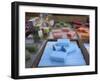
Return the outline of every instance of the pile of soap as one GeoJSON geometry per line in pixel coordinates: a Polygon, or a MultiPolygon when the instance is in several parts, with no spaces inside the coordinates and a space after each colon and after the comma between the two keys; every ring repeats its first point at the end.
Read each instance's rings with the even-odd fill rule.
{"type": "Polygon", "coordinates": [[[68,54],[72,54],[71,53],[76,51],[75,46],[72,45],[69,39],[58,39],[56,43],[52,46],[53,48],[53,50],[51,54],[50,55],[51,60],[63,62],[65,61],[68,54]]]}

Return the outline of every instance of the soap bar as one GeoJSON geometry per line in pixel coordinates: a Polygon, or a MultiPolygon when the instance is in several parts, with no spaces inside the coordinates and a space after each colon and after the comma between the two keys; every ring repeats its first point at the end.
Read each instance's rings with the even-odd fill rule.
{"type": "Polygon", "coordinates": [[[50,59],[54,61],[60,62],[64,62],[66,58],[67,55],[66,52],[58,51],[53,51],[51,55],[50,53],[50,59]]]}
{"type": "Polygon", "coordinates": [[[52,33],[52,34],[55,39],[62,38],[62,33],[60,32],[58,33],[52,33]]]}
{"type": "Polygon", "coordinates": [[[64,47],[65,51],[66,49],[66,54],[70,54],[76,52],[77,51],[76,48],[78,47],[73,44],[69,44],[71,45],[68,47],[64,47]]]}
{"type": "Polygon", "coordinates": [[[62,32],[69,32],[71,30],[68,28],[62,28],[62,32]]]}
{"type": "Polygon", "coordinates": [[[75,36],[75,32],[73,31],[71,31],[67,33],[67,37],[71,39],[73,39],[75,36]]]}
{"type": "Polygon", "coordinates": [[[89,38],[89,34],[87,33],[80,33],[81,37],[85,38],[89,38]]]}
{"type": "Polygon", "coordinates": [[[67,59],[66,65],[71,66],[75,66],[82,65],[86,65],[85,61],[82,57],[81,59],[79,58],[67,58],[68,60],[67,59]]]}
{"type": "Polygon", "coordinates": [[[79,31],[78,32],[86,33],[90,30],[89,29],[85,27],[81,27],[75,30],[79,31]]]}
{"type": "Polygon", "coordinates": [[[61,51],[61,46],[53,45],[53,50],[56,51],[61,51]]]}
{"type": "Polygon", "coordinates": [[[56,45],[61,46],[69,46],[70,42],[69,39],[58,39],[56,45]]]}

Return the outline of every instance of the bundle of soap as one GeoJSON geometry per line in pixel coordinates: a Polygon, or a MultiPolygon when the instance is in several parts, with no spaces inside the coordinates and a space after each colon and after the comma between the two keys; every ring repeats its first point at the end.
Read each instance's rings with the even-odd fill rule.
{"type": "Polygon", "coordinates": [[[53,50],[56,51],[66,51],[65,47],[67,47],[67,49],[70,43],[71,42],[67,39],[58,39],[56,43],[56,44],[53,45],[53,50]]]}

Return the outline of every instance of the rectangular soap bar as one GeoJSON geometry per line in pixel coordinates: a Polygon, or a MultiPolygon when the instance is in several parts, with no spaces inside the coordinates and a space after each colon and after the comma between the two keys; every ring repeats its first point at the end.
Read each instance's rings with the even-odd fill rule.
{"type": "Polygon", "coordinates": [[[67,54],[74,53],[77,51],[78,47],[76,45],[72,44],[70,44],[69,47],[64,47],[67,53],[67,54]]]}
{"type": "Polygon", "coordinates": [[[56,39],[62,38],[62,33],[52,33],[53,37],[56,39]]]}
{"type": "Polygon", "coordinates": [[[66,58],[67,55],[66,52],[58,51],[53,51],[51,55],[50,53],[50,56],[51,60],[60,62],[64,62],[66,58]]]}
{"type": "Polygon", "coordinates": [[[63,46],[69,46],[70,42],[69,39],[58,39],[56,45],[63,46]]]}

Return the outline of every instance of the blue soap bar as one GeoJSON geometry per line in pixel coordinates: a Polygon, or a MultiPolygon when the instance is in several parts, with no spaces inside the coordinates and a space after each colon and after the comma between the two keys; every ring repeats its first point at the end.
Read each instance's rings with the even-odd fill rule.
{"type": "Polygon", "coordinates": [[[65,51],[66,49],[67,54],[73,53],[77,51],[78,47],[76,45],[72,44],[70,44],[69,47],[64,47],[65,51]]]}
{"type": "Polygon", "coordinates": [[[80,58],[68,58],[66,64],[66,65],[70,66],[68,65],[72,66],[71,65],[73,66],[84,65],[86,64],[84,60],[80,58]]]}
{"type": "Polygon", "coordinates": [[[53,51],[51,55],[50,53],[50,59],[54,61],[59,61],[57,62],[61,61],[59,62],[64,62],[66,58],[66,56],[67,56],[65,52],[59,51],[53,51]]]}
{"type": "Polygon", "coordinates": [[[53,50],[56,51],[61,51],[61,46],[53,45],[53,50]]]}
{"type": "Polygon", "coordinates": [[[69,39],[58,39],[56,45],[61,46],[69,46],[70,42],[69,39]]]}

